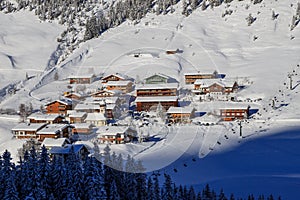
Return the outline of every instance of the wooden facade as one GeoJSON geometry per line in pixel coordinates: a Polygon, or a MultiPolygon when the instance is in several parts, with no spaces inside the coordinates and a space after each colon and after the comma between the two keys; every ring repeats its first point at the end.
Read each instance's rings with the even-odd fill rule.
{"type": "Polygon", "coordinates": [[[160,97],[162,98],[156,97],[137,97],[135,101],[136,103],[136,110],[139,111],[149,111],[150,109],[155,107],[159,105],[159,104],[166,110],[173,106],[174,107],[178,107],[178,100],[177,96],[169,96],[165,97],[160,97]]]}
{"type": "Polygon", "coordinates": [[[194,109],[192,108],[173,107],[170,107],[167,113],[168,121],[170,123],[191,123],[191,119],[194,115],[194,109]]]}
{"type": "Polygon", "coordinates": [[[64,97],[77,100],[82,100],[83,98],[83,96],[77,93],[68,93],[68,92],[64,94],[64,97]]]}
{"type": "Polygon", "coordinates": [[[211,73],[188,73],[184,74],[185,78],[185,83],[188,84],[194,84],[197,79],[213,79],[218,78],[218,73],[219,72],[215,71],[211,73]]]}
{"type": "Polygon", "coordinates": [[[43,124],[38,123],[30,124],[21,123],[12,129],[12,132],[17,139],[31,139],[29,138],[38,139],[37,132],[46,126],[48,124],[42,123],[43,124]]]}
{"type": "Polygon", "coordinates": [[[95,75],[93,74],[89,75],[84,75],[69,77],[69,83],[72,84],[89,84],[93,83],[95,79],[95,75]]]}
{"type": "Polygon", "coordinates": [[[51,114],[55,113],[59,114],[66,115],[68,110],[72,110],[72,102],[68,101],[64,101],[59,100],[46,104],[46,106],[47,114],[51,114]]]}
{"type": "Polygon", "coordinates": [[[226,108],[220,109],[220,115],[222,120],[225,121],[233,121],[237,119],[247,119],[249,115],[249,107],[245,107],[247,108],[226,108]]]}
{"type": "Polygon", "coordinates": [[[98,139],[100,143],[107,144],[122,144],[130,140],[127,135],[127,133],[128,127],[107,126],[106,126],[102,127],[100,127],[97,131],[98,135],[98,139]]]}
{"type": "Polygon", "coordinates": [[[72,133],[75,134],[83,134],[83,135],[87,134],[91,134],[93,131],[93,126],[91,124],[87,123],[83,123],[79,124],[75,124],[71,125],[75,127],[72,129],[72,133]]]}
{"type": "Polygon", "coordinates": [[[42,130],[37,131],[36,136],[37,134],[37,138],[39,141],[43,141],[46,138],[69,138],[70,134],[70,126],[66,124],[62,125],[64,124],[58,125],[50,124],[40,129],[42,130]]]}
{"type": "Polygon", "coordinates": [[[169,83],[171,84],[148,84],[136,86],[136,95],[137,97],[156,96],[176,96],[177,94],[177,84],[173,84],[169,83]]]}
{"type": "Polygon", "coordinates": [[[196,95],[207,94],[215,93],[216,94],[229,94],[237,91],[239,87],[237,83],[238,82],[227,83],[223,83],[220,81],[211,82],[210,84],[205,84],[202,82],[197,80],[194,84],[194,91],[193,91],[196,95]]]}
{"type": "Polygon", "coordinates": [[[130,81],[110,81],[105,84],[105,88],[108,90],[115,90],[122,91],[124,93],[128,93],[132,91],[132,89],[133,83],[130,81]]]}

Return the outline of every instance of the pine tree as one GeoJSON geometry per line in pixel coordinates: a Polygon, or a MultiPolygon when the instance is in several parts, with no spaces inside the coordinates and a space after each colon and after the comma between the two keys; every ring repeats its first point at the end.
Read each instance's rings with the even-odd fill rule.
{"type": "Polygon", "coordinates": [[[172,200],[173,194],[173,193],[172,183],[170,175],[166,174],[164,174],[165,181],[164,184],[164,192],[165,192],[162,198],[166,200],[172,200]]]}
{"type": "Polygon", "coordinates": [[[151,176],[149,176],[147,182],[147,200],[154,200],[154,193],[153,184],[151,176]]]}
{"type": "Polygon", "coordinates": [[[14,173],[12,173],[8,178],[6,181],[6,186],[4,194],[3,200],[19,200],[18,194],[14,181],[14,173]]]}

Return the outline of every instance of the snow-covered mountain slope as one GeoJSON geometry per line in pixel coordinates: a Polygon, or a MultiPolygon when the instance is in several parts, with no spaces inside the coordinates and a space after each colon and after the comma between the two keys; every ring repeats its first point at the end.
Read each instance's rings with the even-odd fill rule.
{"type": "MultiPolygon", "coordinates": [[[[250,0],[234,1],[228,6],[224,4],[213,9],[207,8],[204,12],[199,8],[186,18],[181,13],[181,2],[177,5],[173,14],[162,15],[148,14],[138,25],[128,21],[117,27],[107,31],[97,38],[83,43],[62,63],[52,71],[42,72],[39,76],[23,82],[16,94],[5,98],[0,104],[1,108],[16,108],[19,104],[32,102],[36,108],[52,99],[58,98],[68,88],[66,78],[71,75],[80,74],[92,68],[98,74],[121,73],[132,77],[142,79],[154,73],[162,73],[177,79],[183,88],[183,73],[188,72],[207,71],[212,72],[216,70],[227,75],[226,78],[248,83],[244,89],[238,93],[238,99],[263,99],[256,104],[260,110],[255,120],[243,125],[244,139],[238,137],[239,126],[235,123],[229,123],[225,126],[207,127],[172,127],[167,135],[162,131],[162,140],[155,143],[120,145],[111,146],[113,151],[132,154],[136,159],[141,159],[149,170],[162,169],[172,174],[176,182],[195,185],[209,182],[233,192],[237,192],[242,188],[241,192],[271,192],[287,197],[295,197],[296,191],[293,182],[299,184],[299,160],[297,144],[299,143],[297,135],[300,115],[299,74],[300,31],[299,26],[290,31],[289,25],[296,10],[296,0],[278,1],[272,0],[253,5],[250,0]],[[250,13],[257,19],[249,27],[245,19],[250,13]],[[275,96],[278,100],[276,110],[271,109],[269,105],[275,96]],[[288,73],[293,73],[293,90],[289,89],[288,73]],[[177,50],[182,50],[182,53],[171,55],[166,54],[166,50],[177,50]],[[272,9],[278,14],[277,19],[272,20],[272,9]],[[221,16],[228,9],[233,11],[231,15],[221,16]],[[279,191],[280,181],[288,185],[279,191]],[[59,80],[55,82],[53,78],[56,71],[59,75],[59,80]],[[261,164],[257,162],[252,164],[253,160],[262,160],[261,164]],[[293,126],[295,131],[286,133],[293,126]],[[140,57],[134,57],[134,53],[140,53],[140,57]],[[247,188],[248,182],[252,187],[247,188]],[[290,190],[293,195],[288,196],[290,190]]],[[[46,64],[56,46],[55,38],[61,29],[57,24],[40,23],[30,14],[24,12],[17,14],[1,16],[0,22],[13,18],[16,28],[25,18],[17,18],[18,15],[25,15],[27,20],[34,21],[34,34],[46,39],[34,44],[31,52],[26,52],[28,39],[22,43],[16,52],[25,55],[30,54],[30,61],[22,56],[15,56],[17,69],[11,69],[11,63],[7,61],[7,56],[1,56],[4,64],[14,75],[18,68],[25,69],[44,70],[46,64]],[[49,44],[45,52],[38,47],[49,44]],[[48,30],[45,34],[41,34],[42,30],[48,30]],[[28,61],[32,66],[28,68],[28,61]]],[[[4,35],[4,31],[16,32],[11,28],[0,28],[0,35],[4,35]]],[[[6,140],[1,140],[1,150],[7,147],[6,140]]],[[[14,122],[1,124],[0,126],[10,128],[14,122]]],[[[3,55],[10,55],[8,48],[6,44],[3,55]]],[[[10,133],[3,128],[5,139],[10,133]]],[[[201,110],[201,104],[194,103],[195,107],[201,110]]],[[[25,76],[24,71],[18,80],[23,80],[25,76]]],[[[17,35],[11,41],[20,41],[17,35]]],[[[10,76],[6,69],[4,76],[10,76]]],[[[157,126],[154,130],[160,132],[157,126]]],[[[93,87],[100,86],[95,83],[93,87]]]]}

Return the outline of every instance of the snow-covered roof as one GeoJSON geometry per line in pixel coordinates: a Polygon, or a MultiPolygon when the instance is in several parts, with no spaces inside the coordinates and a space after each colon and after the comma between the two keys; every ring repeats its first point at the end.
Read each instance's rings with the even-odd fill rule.
{"type": "Polygon", "coordinates": [[[106,120],[106,116],[105,118],[104,114],[100,113],[88,113],[86,118],[85,121],[101,121],[106,120]]]}
{"type": "Polygon", "coordinates": [[[167,113],[172,114],[179,113],[186,114],[184,113],[188,114],[192,113],[194,109],[195,108],[189,107],[170,107],[167,112],[167,113]]]}
{"type": "Polygon", "coordinates": [[[120,78],[120,79],[124,79],[124,80],[128,78],[127,76],[118,74],[110,74],[106,76],[101,79],[104,80],[110,77],[110,76],[114,76],[120,78]]]}
{"type": "Polygon", "coordinates": [[[57,139],[51,138],[45,138],[42,144],[40,145],[42,146],[44,145],[46,147],[55,147],[53,146],[61,147],[66,143],[70,143],[70,141],[66,138],[55,138],[57,139]]]}
{"type": "Polygon", "coordinates": [[[75,110],[91,110],[89,109],[93,110],[100,109],[100,105],[98,104],[77,104],[74,109],[75,110]]]}
{"type": "Polygon", "coordinates": [[[159,73],[156,73],[150,76],[145,78],[145,80],[149,79],[155,76],[159,76],[166,79],[169,79],[169,77],[163,74],[159,73]]]}
{"type": "Polygon", "coordinates": [[[84,103],[89,104],[101,104],[105,105],[107,103],[115,103],[117,101],[118,97],[110,97],[112,98],[106,97],[91,97],[87,98],[84,102],[84,103]],[[114,100],[113,101],[113,102],[110,101],[114,100]]]}
{"type": "Polygon", "coordinates": [[[62,117],[61,115],[57,114],[48,114],[38,113],[34,113],[27,117],[28,119],[41,120],[45,120],[50,121],[48,120],[52,121],[58,118],[58,117],[62,117]]]}
{"type": "Polygon", "coordinates": [[[133,82],[130,81],[109,81],[106,83],[104,83],[104,85],[109,86],[126,86],[131,83],[133,82]]]}
{"type": "Polygon", "coordinates": [[[210,74],[208,75],[213,74],[215,74],[213,73],[217,70],[201,70],[197,72],[188,72],[183,74],[186,75],[205,75],[210,74]]]}
{"type": "Polygon", "coordinates": [[[74,92],[70,93],[69,93],[65,95],[66,97],[69,96],[74,95],[80,97],[82,97],[82,95],[78,93],[74,92]]]}
{"type": "Polygon", "coordinates": [[[121,134],[126,132],[128,130],[128,126],[102,126],[101,128],[100,126],[96,133],[100,134],[101,135],[116,135],[117,133],[121,133],[121,134]]]}
{"type": "Polygon", "coordinates": [[[69,154],[71,153],[71,149],[73,146],[74,153],[79,153],[82,148],[84,148],[86,147],[82,144],[68,144],[63,147],[52,147],[49,151],[50,154],[69,154]]]}
{"type": "Polygon", "coordinates": [[[100,94],[103,93],[109,93],[113,95],[114,95],[118,92],[112,90],[102,89],[104,90],[97,91],[91,94],[92,95],[100,94]]]}
{"type": "Polygon", "coordinates": [[[135,100],[135,102],[169,102],[169,101],[173,102],[178,100],[178,97],[176,96],[153,96],[149,97],[137,97],[135,100]]]}
{"type": "Polygon", "coordinates": [[[56,134],[58,133],[69,126],[68,124],[49,124],[47,125],[37,132],[37,134],[56,134]]]}
{"type": "Polygon", "coordinates": [[[46,123],[21,123],[19,124],[13,128],[12,127],[12,131],[36,131],[40,129],[42,127],[46,125],[46,123]]]}
{"type": "Polygon", "coordinates": [[[78,78],[92,78],[96,75],[92,73],[93,74],[83,74],[71,75],[68,77],[69,79],[78,78]]]}
{"type": "Polygon", "coordinates": [[[232,87],[236,81],[226,80],[222,79],[218,80],[214,79],[197,79],[194,84],[195,85],[200,85],[201,89],[202,88],[208,87],[216,83],[217,84],[223,87],[232,87]]]}
{"type": "Polygon", "coordinates": [[[46,105],[46,106],[56,102],[58,102],[65,105],[72,105],[73,102],[72,99],[64,98],[66,99],[63,99],[55,100],[44,105],[46,105]]]}
{"type": "Polygon", "coordinates": [[[215,111],[219,112],[220,109],[247,109],[248,106],[250,106],[250,108],[257,108],[258,106],[252,103],[238,102],[220,101],[213,101],[211,102],[202,102],[202,103],[197,105],[197,110],[203,112],[211,112],[215,111]]]}
{"type": "Polygon", "coordinates": [[[76,124],[71,124],[71,126],[72,126],[76,129],[90,129],[92,127],[90,123],[74,123],[76,124]]]}
{"type": "Polygon", "coordinates": [[[86,116],[86,112],[75,112],[71,114],[70,113],[69,117],[76,118],[80,118],[84,117],[85,114],[86,116]]]}
{"type": "Polygon", "coordinates": [[[136,85],[136,90],[154,89],[176,89],[178,88],[178,84],[176,83],[166,83],[164,84],[142,84],[136,85]]]}

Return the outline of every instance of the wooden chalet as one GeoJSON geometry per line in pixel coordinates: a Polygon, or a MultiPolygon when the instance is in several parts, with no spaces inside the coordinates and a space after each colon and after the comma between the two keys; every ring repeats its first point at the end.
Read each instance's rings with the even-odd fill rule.
{"type": "Polygon", "coordinates": [[[87,74],[83,75],[78,75],[70,76],[69,79],[69,83],[72,84],[89,84],[93,83],[96,77],[94,74],[87,74]]]}
{"type": "Polygon", "coordinates": [[[37,138],[39,141],[43,141],[46,138],[63,138],[61,137],[67,138],[69,137],[71,132],[71,128],[70,125],[66,124],[49,124],[47,125],[38,131],[36,132],[37,138]]]}
{"type": "Polygon", "coordinates": [[[202,73],[198,72],[194,73],[186,73],[184,74],[185,78],[185,83],[188,84],[194,84],[197,79],[215,79],[219,77],[218,72],[216,71],[211,72],[213,73],[202,73]]]}
{"type": "Polygon", "coordinates": [[[239,120],[246,119],[249,117],[249,112],[250,106],[234,105],[228,105],[228,106],[221,108],[220,109],[220,115],[222,120],[225,121],[233,121],[239,119],[239,120]]]}
{"type": "Polygon", "coordinates": [[[194,90],[193,92],[197,94],[205,94],[212,93],[227,94],[232,93],[237,91],[239,87],[236,81],[215,80],[205,80],[197,79],[194,84],[194,90]]]}
{"type": "Polygon", "coordinates": [[[136,95],[137,97],[156,96],[176,96],[177,94],[178,83],[168,83],[166,84],[149,84],[137,85],[136,88],[136,95]]]}
{"type": "Polygon", "coordinates": [[[85,102],[83,103],[77,104],[74,109],[77,112],[95,113],[105,113],[105,111],[106,105],[104,101],[100,102],[96,103],[98,104],[86,103],[85,102]]]}
{"type": "Polygon", "coordinates": [[[89,152],[87,148],[86,148],[84,144],[67,144],[62,147],[52,147],[49,151],[50,156],[51,158],[55,157],[59,157],[63,159],[63,160],[67,159],[67,157],[74,153],[77,155],[80,160],[84,160],[89,154],[89,152]]]}
{"type": "Polygon", "coordinates": [[[62,123],[65,118],[59,114],[46,114],[38,113],[34,113],[27,117],[27,120],[28,118],[30,123],[47,123],[49,124],[62,123]]]}
{"type": "Polygon", "coordinates": [[[64,98],[65,97],[70,99],[81,100],[85,97],[84,96],[78,93],[72,92],[65,92],[64,94],[64,98]]]}
{"type": "Polygon", "coordinates": [[[170,78],[168,76],[158,73],[159,74],[155,74],[149,77],[145,78],[145,84],[164,84],[168,83],[168,82],[170,78]]]}
{"type": "Polygon", "coordinates": [[[127,81],[109,81],[104,84],[105,88],[108,90],[113,90],[120,91],[124,93],[128,93],[132,91],[133,82],[129,81],[125,80],[127,81]]]}
{"type": "Polygon", "coordinates": [[[194,116],[194,108],[190,107],[170,107],[167,112],[168,122],[171,123],[191,123],[191,120],[194,116]]]}
{"type": "Polygon", "coordinates": [[[156,105],[160,104],[167,110],[171,107],[177,107],[178,105],[178,97],[176,96],[157,96],[147,97],[143,96],[141,97],[137,97],[135,101],[136,105],[136,110],[139,111],[148,111],[153,107],[158,106],[156,105]]]}
{"type": "Polygon", "coordinates": [[[68,110],[72,110],[72,107],[73,101],[69,99],[63,99],[61,100],[56,100],[49,103],[44,106],[46,106],[47,114],[51,114],[55,113],[59,114],[66,115],[68,110]]]}
{"type": "Polygon", "coordinates": [[[98,137],[97,137],[100,143],[107,144],[121,144],[130,141],[130,139],[127,133],[128,127],[126,126],[102,126],[104,127],[99,127],[99,128],[96,133],[98,134],[98,137]]]}
{"type": "Polygon", "coordinates": [[[85,121],[87,123],[91,124],[95,126],[105,126],[107,124],[107,120],[103,113],[88,113],[86,118],[85,121]]]}
{"type": "Polygon", "coordinates": [[[69,114],[68,119],[69,117],[69,122],[72,123],[84,123],[85,118],[86,120],[87,114],[86,112],[71,112],[73,113],[69,114]]]}
{"type": "Polygon", "coordinates": [[[128,77],[123,76],[119,74],[112,74],[108,75],[104,77],[101,79],[103,83],[106,83],[110,81],[124,81],[128,79],[128,77]]]}
{"type": "Polygon", "coordinates": [[[73,124],[71,125],[75,128],[72,129],[72,133],[75,134],[84,134],[82,135],[91,134],[93,132],[93,128],[92,124],[88,123],[75,123],[77,124],[73,124]]]}
{"type": "Polygon", "coordinates": [[[29,124],[23,123],[21,123],[19,124],[13,128],[11,130],[14,135],[17,139],[29,139],[31,138],[36,139],[37,137],[37,132],[43,128],[48,124],[44,123],[27,123],[29,124]]]}

